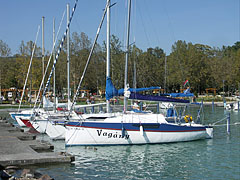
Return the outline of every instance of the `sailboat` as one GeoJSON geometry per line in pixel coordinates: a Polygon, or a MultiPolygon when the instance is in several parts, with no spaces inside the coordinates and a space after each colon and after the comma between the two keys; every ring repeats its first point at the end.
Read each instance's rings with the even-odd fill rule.
{"type": "MultiPolygon", "coordinates": [[[[118,92],[114,87],[111,81],[109,70],[110,66],[110,57],[107,49],[107,64],[106,91],[107,113],[101,116],[90,118],[83,118],[77,121],[71,120],[67,121],[65,125],[66,129],[65,140],[65,146],[86,145],[119,145],[142,144],[154,144],[159,143],[180,142],[189,141],[208,138],[212,137],[213,128],[204,126],[204,125],[195,123],[191,118],[189,120],[182,123],[178,122],[169,123],[162,114],[144,113],[138,113],[130,111],[127,111],[127,99],[135,98],[141,100],[163,101],[168,102],[189,103],[189,101],[185,100],[171,98],[158,96],[154,98],[150,96],[144,96],[135,92],[131,92],[127,86],[126,79],[127,76],[125,67],[125,85],[124,89],[125,105],[124,112],[110,113],[109,110],[109,98],[111,98],[108,93],[114,92],[113,94],[118,92]]],[[[107,40],[107,48],[109,48],[108,40],[109,36],[109,30],[110,0],[107,0],[107,33],[108,31],[107,40]]],[[[128,23],[130,20],[131,0],[129,0],[128,9],[128,23]]],[[[129,31],[129,23],[128,24],[128,33],[129,31]]],[[[127,48],[130,47],[128,43],[127,48]]],[[[126,67],[127,65],[127,59],[126,61],[126,67]]]]}
{"type": "MultiPolygon", "coordinates": [[[[31,125],[39,132],[48,134],[48,136],[52,139],[64,139],[65,137],[65,130],[64,126],[61,126],[65,123],[64,119],[68,116],[67,112],[63,111],[56,111],[56,101],[55,99],[55,104],[54,111],[46,111],[46,113],[39,113],[35,116],[33,121],[31,121],[31,125]]],[[[69,35],[70,35],[69,29],[70,23],[70,13],[69,8],[70,10],[69,4],[67,4],[67,24],[66,33],[64,34],[64,38],[62,39],[62,43],[66,36],[67,36],[67,75],[68,97],[66,109],[68,111],[71,103],[70,98],[70,82],[69,78],[70,74],[70,68],[69,43],[70,39],[69,35]]],[[[53,24],[53,48],[55,44],[55,28],[53,24]]],[[[75,112],[71,113],[71,118],[75,118],[77,116],[75,112]]],[[[55,68],[53,68],[52,71],[54,70],[55,73],[55,68]]],[[[60,50],[62,45],[61,43],[60,50]]],[[[55,23],[56,22],[52,23],[55,24],[55,23]]],[[[59,51],[58,54],[59,56],[59,51]]]]}

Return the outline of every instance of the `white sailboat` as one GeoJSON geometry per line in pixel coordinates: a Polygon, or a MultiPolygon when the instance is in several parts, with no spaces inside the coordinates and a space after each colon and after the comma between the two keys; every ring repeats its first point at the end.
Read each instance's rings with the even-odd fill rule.
{"type": "MultiPolygon", "coordinates": [[[[61,119],[66,119],[67,115],[68,115],[67,112],[63,111],[56,111],[57,104],[55,99],[54,101],[55,101],[54,105],[52,102],[54,109],[53,111],[47,111],[44,113],[38,114],[35,116],[33,121],[31,121],[32,126],[39,132],[41,133],[45,133],[52,139],[64,139],[65,137],[65,130],[64,126],[61,125],[64,124],[64,120],[61,119]]],[[[69,30],[70,24],[70,17],[69,4],[67,4],[67,26],[66,31],[62,40],[62,44],[66,36],[67,38],[67,74],[68,80],[67,84],[68,94],[68,100],[65,108],[68,112],[71,104],[70,97],[70,83],[69,79],[70,73],[70,63],[69,48],[70,34],[69,30]]],[[[53,48],[55,44],[55,21],[53,24],[53,48]]],[[[71,118],[73,118],[78,115],[76,115],[73,111],[73,113],[71,113],[71,118]]],[[[47,87],[49,83],[46,84],[45,90],[46,92],[46,87],[47,87]]],[[[55,95],[55,85],[54,87],[54,97],[55,95]]],[[[54,74],[55,72],[55,66],[52,70],[52,72],[54,68],[54,74]]],[[[60,50],[61,50],[62,45],[61,43],[60,50]]],[[[58,57],[59,55],[60,51],[59,53],[58,51],[58,57]]],[[[55,58],[54,61],[56,61],[55,58]]]]}
{"type": "MultiPolygon", "coordinates": [[[[160,114],[146,113],[136,113],[127,111],[127,99],[138,96],[128,90],[126,78],[127,74],[125,69],[125,104],[124,113],[108,113],[97,118],[84,118],[78,121],[70,120],[65,124],[66,128],[65,142],[66,146],[85,145],[118,145],[141,144],[152,144],[159,143],[178,142],[189,141],[208,138],[212,136],[213,129],[200,124],[197,124],[190,120],[188,122],[180,123],[171,123],[167,122],[164,116],[160,114]]],[[[109,92],[116,91],[116,90],[112,85],[111,79],[108,73],[110,69],[107,69],[107,78],[106,97],[109,88],[109,92]]],[[[109,28],[110,1],[111,0],[107,0],[107,16],[108,14],[107,23],[109,28]]],[[[172,102],[178,101],[175,99],[164,97],[160,97],[163,101],[172,102]]],[[[107,67],[110,67],[110,57],[107,52],[107,67]]],[[[129,16],[128,20],[130,21],[131,0],[129,0],[129,16]]],[[[146,98],[138,94],[140,100],[146,100],[146,98]]],[[[109,102],[107,98],[107,108],[109,112],[109,102]]],[[[109,39],[109,29],[107,29],[108,34],[107,36],[109,39]]],[[[126,56],[126,66],[127,64],[127,54],[126,56]]],[[[106,48],[110,48],[108,44],[106,48]]],[[[187,102],[183,100],[182,102],[187,102]]]]}

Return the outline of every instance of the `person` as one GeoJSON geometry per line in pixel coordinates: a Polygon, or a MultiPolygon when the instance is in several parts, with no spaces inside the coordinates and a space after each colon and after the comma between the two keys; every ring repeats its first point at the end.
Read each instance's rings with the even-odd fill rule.
{"type": "Polygon", "coordinates": [[[193,102],[196,102],[196,96],[193,97],[193,102]]]}
{"type": "Polygon", "coordinates": [[[89,104],[90,104],[90,101],[87,97],[86,103],[89,104]]]}
{"type": "Polygon", "coordinates": [[[140,110],[138,103],[139,102],[134,102],[133,107],[131,108],[138,110],[140,110]]]}

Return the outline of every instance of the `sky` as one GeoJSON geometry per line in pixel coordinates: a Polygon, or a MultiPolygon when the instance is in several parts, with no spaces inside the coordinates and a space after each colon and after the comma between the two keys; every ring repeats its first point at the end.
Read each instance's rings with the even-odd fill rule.
{"type": "MultiPolygon", "coordinates": [[[[240,41],[240,0],[200,0],[202,1],[193,0],[132,0],[131,19],[130,43],[135,45],[141,49],[145,50],[150,47],[154,48],[158,46],[164,50],[167,54],[171,53],[171,46],[178,40],[183,40],[196,44],[198,43],[208,45],[212,47],[219,48],[223,46],[232,46],[235,42],[240,41]]],[[[45,39],[44,45],[46,50],[51,51],[52,47],[52,40],[53,18],[55,18],[55,31],[57,32],[64,13],[65,14],[59,34],[58,39],[61,39],[66,28],[66,4],[69,3],[71,10],[76,0],[0,0],[0,39],[10,47],[12,55],[18,53],[21,42],[35,41],[39,25],[40,29],[37,42],[37,46],[42,47],[41,26],[42,15],[45,17],[44,33],[45,39]]],[[[83,32],[88,35],[89,39],[94,40],[104,9],[106,5],[106,0],[78,0],[77,8],[71,24],[70,31],[79,33],[83,32]]],[[[111,9],[111,33],[117,36],[122,43],[124,50],[126,39],[127,13],[127,0],[111,0],[111,4],[116,3],[111,9]]],[[[106,39],[106,18],[98,40],[100,46],[106,39]]]]}

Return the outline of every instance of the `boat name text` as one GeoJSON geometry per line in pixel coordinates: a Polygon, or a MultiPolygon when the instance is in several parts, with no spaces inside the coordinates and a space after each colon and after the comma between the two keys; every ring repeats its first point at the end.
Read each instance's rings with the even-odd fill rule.
{"type": "Polygon", "coordinates": [[[129,139],[129,135],[127,134],[126,134],[122,136],[122,135],[117,133],[116,131],[116,133],[102,132],[102,130],[97,130],[98,137],[99,136],[107,136],[109,138],[122,138],[129,139]]]}

